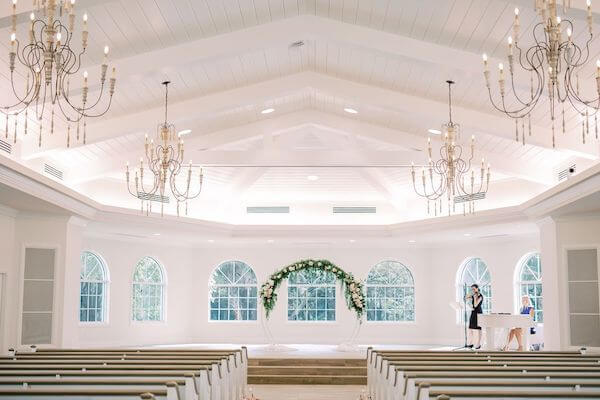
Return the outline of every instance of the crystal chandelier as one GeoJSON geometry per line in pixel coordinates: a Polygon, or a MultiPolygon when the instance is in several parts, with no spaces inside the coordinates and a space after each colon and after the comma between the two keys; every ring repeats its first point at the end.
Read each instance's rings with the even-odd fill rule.
{"type": "MultiPolygon", "coordinates": [[[[600,107],[600,60],[597,61],[596,79],[593,84],[584,83],[581,87],[594,86],[593,96],[587,97],[580,92],[579,75],[586,66],[590,55],[590,44],[593,40],[591,1],[587,0],[587,30],[590,36],[582,46],[573,41],[574,26],[572,22],[557,15],[559,7],[556,0],[534,0],[534,7],[541,21],[534,25],[531,34],[534,44],[525,50],[519,47],[519,32],[520,28],[519,9],[515,8],[515,15],[513,25],[513,36],[508,38],[508,68],[511,82],[505,80],[504,64],[500,63],[498,67],[499,75],[498,82],[499,98],[492,96],[487,54],[483,54],[484,76],[492,105],[498,110],[515,119],[515,138],[519,142],[519,126],[522,141],[525,145],[525,119],[527,119],[528,135],[531,136],[531,114],[546,91],[549,104],[552,129],[552,146],[556,148],[555,125],[557,106],[561,106],[562,132],[565,133],[565,102],[581,117],[583,144],[589,134],[591,115],[597,123],[597,112],[600,107]],[[516,81],[516,75],[525,76],[529,75],[530,84],[529,93],[520,93],[516,81]],[[515,64],[521,67],[518,75],[515,70],[515,64]]],[[[570,0],[563,0],[562,8],[565,13],[569,6],[570,0]]],[[[598,139],[598,127],[596,122],[595,135],[598,139]]]]}
{"type": "Polygon", "coordinates": [[[126,179],[129,192],[135,197],[141,200],[141,209],[143,213],[145,207],[147,215],[151,211],[152,201],[161,201],[161,217],[164,213],[165,193],[168,187],[176,203],[178,217],[180,213],[180,203],[185,203],[185,212],[187,216],[188,206],[188,200],[198,197],[202,189],[203,177],[202,169],[200,168],[198,179],[199,186],[197,190],[192,190],[191,186],[193,165],[191,160],[186,168],[183,164],[184,152],[184,141],[175,133],[175,125],[168,123],[168,90],[169,80],[162,83],[165,87],[165,118],[164,123],[159,124],[157,130],[157,144],[154,143],[154,139],[148,140],[148,134],[145,138],[145,155],[147,166],[152,177],[151,182],[147,186],[144,177],[144,157],[140,158],[139,171],[135,172],[134,185],[130,184],[129,162],[126,167],[126,179]],[[178,186],[177,180],[181,177],[185,182],[182,190],[178,186]]]}
{"type": "Polygon", "coordinates": [[[444,137],[443,145],[439,148],[440,159],[433,161],[432,156],[431,138],[428,138],[428,164],[424,166],[421,175],[421,180],[417,183],[415,167],[413,162],[411,169],[413,188],[418,195],[427,199],[427,210],[430,214],[430,202],[433,202],[434,215],[443,214],[443,199],[446,198],[448,216],[456,211],[456,203],[463,203],[462,214],[474,213],[476,200],[483,199],[488,190],[490,177],[490,165],[485,166],[485,162],[482,158],[479,179],[475,178],[475,168],[471,169],[471,164],[474,156],[475,140],[474,136],[471,137],[470,148],[470,155],[468,159],[463,154],[463,148],[458,142],[460,138],[460,126],[452,121],[452,104],[451,89],[454,82],[448,79],[449,117],[449,122],[442,125],[442,133],[444,137]]]}
{"type": "Polygon", "coordinates": [[[34,12],[31,12],[27,41],[17,40],[17,0],[12,0],[12,28],[10,40],[9,65],[13,102],[0,108],[6,119],[5,136],[9,137],[9,129],[14,123],[13,142],[17,139],[19,115],[24,114],[24,134],[28,134],[28,121],[30,116],[36,119],[39,126],[38,146],[42,145],[43,118],[48,116],[46,108],[50,108],[50,135],[55,131],[55,113],[61,113],[67,123],[67,148],[71,142],[71,125],[76,131],[75,135],[78,142],[81,136],[85,145],[86,141],[87,118],[102,116],[109,110],[115,89],[115,68],[112,69],[112,75],[106,86],[109,46],[104,47],[104,57],[100,73],[100,85],[98,97],[93,99],[89,98],[88,74],[86,70],[80,75],[83,79],[82,89],[74,94],[70,92],[70,81],[80,74],[83,54],[87,51],[88,39],[87,14],[83,14],[83,23],[81,35],[81,52],[74,48],[75,8],[75,0],[34,0],[34,12]],[[100,105],[102,98],[106,98],[104,91],[108,91],[108,100],[105,106],[100,105]]]}

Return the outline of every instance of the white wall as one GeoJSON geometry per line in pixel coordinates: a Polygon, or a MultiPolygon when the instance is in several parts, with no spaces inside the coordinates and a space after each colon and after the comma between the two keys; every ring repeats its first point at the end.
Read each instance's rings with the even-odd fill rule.
{"type": "MultiPolygon", "coordinates": [[[[276,244],[229,248],[225,247],[192,248],[158,244],[154,241],[118,240],[95,236],[82,220],[74,218],[29,216],[23,215],[16,218],[0,216],[0,233],[9,239],[0,241],[0,249],[7,255],[0,263],[0,272],[7,272],[8,290],[4,348],[18,344],[18,331],[21,290],[22,249],[27,245],[53,247],[58,251],[57,259],[54,344],[58,346],[79,347],[202,342],[225,343],[265,343],[266,339],[261,322],[208,322],[208,283],[211,272],[220,262],[239,259],[253,267],[261,284],[275,270],[303,258],[326,258],[362,279],[366,278],[370,268],[382,260],[396,260],[409,267],[415,279],[416,301],[416,321],[412,323],[363,323],[358,340],[365,344],[391,343],[400,344],[442,344],[457,345],[462,343],[462,328],[456,322],[456,316],[448,304],[456,299],[455,281],[458,268],[466,258],[473,256],[482,258],[490,268],[493,290],[493,312],[512,312],[514,308],[514,269],[523,255],[539,249],[539,238],[465,240],[430,248],[420,248],[403,244],[397,248],[367,247],[358,243],[321,248],[281,247],[276,244]],[[167,278],[166,322],[131,322],[131,291],[133,270],[138,260],[144,256],[153,256],[164,266],[167,278]],[[78,323],[80,256],[83,250],[95,251],[106,261],[110,274],[108,322],[100,324],[78,323]]],[[[268,323],[276,341],[283,343],[339,343],[349,339],[355,326],[354,314],[346,308],[344,297],[338,296],[335,322],[288,322],[286,316],[287,288],[284,284],[279,291],[278,303],[268,323]]],[[[580,235],[589,236],[598,228],[590,221],[580,235]]],[[[561,230],[569,238],[574,237],[569,224],[561,230]]]]}
{"type": "Polygon", "coordinates": [[[18,315],[18,285],[19,283],[17,267],[15,261],[15,219],[16,213],[4,208],[0,209],[0,274],[3,274],[3,281],[0,282],[3,286],[0,290],[2,295],[0,302],[4,302],[0,307],[0,349],[4,350],[16,344],[16,330],[18,315]]]}
{"type": "MultiPolygon", "coordinates": [[[[110,270],[110,306],[109,323],[101,325],[77,324],[79,346],[201,342],[224,343],[266,343],[262,322],[217,322],[208,320],[208,280],[213,269],[223,261],[238,260],[248,263],[255,271],[261,284],[274,270],[304,258],[326,258],[359,277],[365,279],[371,266],[383,260],[396,260],[408,266],[413,273],[416,289],[416,321],[412,323],[363,323],[358,341],[365,344],[389,343],[462,344],[462,330],[456,323],[454,312],[449,308],[449,302],[455,300],[455,275],[462,261],[469,256],[478,256],[488,263],[492,275],[494,311],[512,312],[514,296],[513,275],[517,262],[525,253],[537,249],[537,238],[515,241],[484,244],[467,242],[460,246],[449,246],[435,249],[401,248],[394,249],[362,248],[354,246],[331,248],[282,248],[269,244],[252,248],[174,248],[170,246],[152,246],[142,243],[122,242],[85,236],[82,248],[96,252],[105,259],[110,270]],[[167,322],[158,324],[130,322],[131,277],[135,263],[146,254],[155,257],[164,265],[168,276],[167,299],[167,322]]],[[[346,308],[344,299],[338,296],[335,322],[287,322],[286,317],[287,291],[284,284],[279,291],[278,303],[268,323],[276,341],[283,343],[338,343],[348,340],[355,326],[354,314],[346,308]]]]}
{"type": "MultiPolygon", "coordinates": [[[[248,341],[265,343],[265,335],[260,322],[208,322],[208,294],[206,286],[212,271],[220,262],[231,260],[238,260],[247,263],[255,270],[259,282],[263,283],[272,272],[296,261],[307,258],[327,259],[347,271],[362,279],[366,278],[371,267],[381,261],[396,260],[409,267],[414,276],[417,295],[416,302],[416,323],[384,324],[365,323],[361,328],[359,340],[365,343],[403,342],[410,343],[428,343],[427,333],[431,324],[431,316],[428,299],[420,294],[426,291],[426,282],[429,271],[426,252],[422,250],[408,249],[369,249],[355,247],[318,249],[279,248],[266,244],[255,249],[244,248],[232,249],[199,250],[195,251],[197,262],[194,271],[194,281],[202,286],[202,295],[194,314],[195,341],[215,341],[238,342],[248,341]]],[[[284,343],[338,343],[349,340],[355,325],[355,315],[347,309],[344,298],[337,295],[335,322],[287,322],[287,288],[285,284],[279,289],[277,305],[270,317],[268,323],[276,341],[284,343]]]]}
{"type": "Polygon", "coordinates": [[[557,254],[556,261],[557,265],[556,269],[557,273],[557,295],[556,307],[558,319],[557,324],[560,329],[555,332],[557,344],[560,343],[560,348],[570,348],[569,317],[568,307],[569,301],[567,270],[567,260],[566,256],[567,250],[571,249],[596,248],[600,253],[600,217],[596,216],[588,216],[586,217],[575,217],[567,218],[563,217],[556,220],[556,248],[557,254]]]}
{"type": "Polygon", "coordinates": [[[432,328],[434,332],[434,343],[448,344],[455,343],[448,339],[460,337],[462,344],[463,327],[457,323],[456,313],[451,310],[449,303],[457,300],[456,283],[458,267],[469,257],[480,257],[487,265],[491,275],[492,287],[492,312],[502,312],[513,313],[515,306],[514,272],[522,257],[529,252],[540,251],[537,237],[533,237],[528,239],[481,242],[471,244],[467,242],[460,246],[444,246],[431,252],[431,277],[428,290],[431,300],[431,307],[435,316],[436,323],[432,328]]]}
{"type": "MultiPolygon", "coordinates": [[[[202,286],[196,286],[193,277],[194,264],[191,257],[191,249],[172,246],[159,246],[123,241],[108,240],[91,237],[84,237],[81,250],[87,250],[97,253],[106,261],[110,273],[108,322],[103,324],[77,323],[76,329],[77,333],[76,340],[79,346],[110,345],[141,345],[165,343],[182,343],[191,342],[192,336],[193,310],[199,301],[198,289],[205,294],[206,288],[202,286]],[[162,322],[131,322],[131,298],[133,273],[136,264],[143,256],[152,256],[163,266],[167,278],[166,297],[166,320],[162,322]]],[[[78,284],[70,295],[79,294],[78,284]]],[[[70,272],[79,276],[80,263],[77,269],[70,272]]]]}

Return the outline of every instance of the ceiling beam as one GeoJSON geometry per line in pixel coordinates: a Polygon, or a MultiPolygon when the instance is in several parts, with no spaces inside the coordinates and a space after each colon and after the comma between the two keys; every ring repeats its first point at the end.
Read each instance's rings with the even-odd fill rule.
{"type": "MultiPolygon", "coordinates": [[[[170,105],[170,118],[173,122],[186,121],[186,125],[193,124],[192,117],[196,120],[200,132],[207,118],[222,115],[228,110],[243,107],[253,107],[257,104],[264,104],[272,100],[299,93],[311,89],[319,93],[354,103],[359,99],[367,106],[380,108],[385,111],[417,115],[427,120],[446,121],[448,104],[426,98],[350,81],[315,72],[302,72],[283,77],[209,95],[195,98],[170,105]]],[[[132,133],[152,132],[155,128],[154,124],[145,121],[156,121],[163,112],[162,106],[114,118],[100,120],[88,126],[88,141],[92,143],[132,133]]],[[[463,132],[483,132],[514,141],[514,121],[505,117],[463,107],[455,106],[453,110],[457,120],[462,124],[463,132]]],[[[592,145],[583,145],[573,134],[573,140],[561,147],[561,151],[567,151],[576,156],[597,159],[599,149],[592,145]]],[[[63,147],[64,138],[57,139],[55,134],[52,143],[48,143],[40,150],[33,146],[24,151],[25,159],[41,157],[53,150],[63,147]]],[[[552,148],[550,135],[539,133],[527,139],[529,144],[546,148],[552,148]]],[[[546,132],[544,128],[533,126],[534,132],[546,132]]]]}
{"type": "MultiPolygon", "coordinates": [[[[425,137],[342,116],[314,110],[303,110],[208,134],[195,136],[185,140],[187,157],[193,159],[196,164],[213,165],[275,166],[298,165],[353,165],[373,166],[390,164],[397,165],[403,163],[408,165],[413,161],[418,164],[426,162],[426,153],[414,149],[422,149],[426,144],[425,137]],[[275,147],[253,152],[233,151],[206,151],[228,144],[232,144],[250,140],[261,140],[267,131],[275,135],[281,135],[304,126],[311,126],[345,136],[367,138],[399,146],[407,151],[389,151],[373,152],[357,149],[350,139],[348,148],[341,151],[309,152],[303,151],[283,151],[275,147]]],[[[116,171],[122,171],[126,161],[134,162],[136,158],[130,151],[124,151],[107,160],[103,159],[85,164],[85,168],[71,167],[66,179],[69,183],[76,184],[100,178],[116,171]]],[[[478,151],[475,157],[485,157],[492,165],[493,170],[511,176],[548,185],[554,182],[552,171],[536,168],[523,168],[517,160],[498,156],[492,153],[478,151]]]]}

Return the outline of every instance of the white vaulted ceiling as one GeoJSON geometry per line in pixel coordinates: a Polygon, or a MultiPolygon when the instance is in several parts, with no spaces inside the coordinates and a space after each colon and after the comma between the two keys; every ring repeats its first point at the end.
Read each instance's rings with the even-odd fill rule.
{"type": "MultiPolygon", "coordinates": [[[[425,203],[413,194],[409,169],[397,166],[423,162],[428,128],[438,128],[448,120],[446,79],[455,79],[454,119],[461,124],[465,138],[476,135],[477,161],[483,157],[492,164],[492,187],[479,208],[489,209],[519,204],[557,184],[557,171],[575,163],[579,171],[597,163],[600,148],[593,132],[586,144],[581,143],[580,117],[567,112],[567,133],[563,135],[558,128],[557,149],[552,148],[548,108],[542,103],[532,119],[533,135],[525,137],[525,143],[515,141],[514,122],[491,109],[482,74],[481,53],[487,52],[494,63],[505,58],[505,40],[510,31],[515,5],[521,8],[522,32],[531,29],[535,15],[528,0],[77,0],[78,9],[90,13],[90,52],[84,63],[92,78],[99,69],[103,44],[111,46],[111,58],[118,70],[117,90],[111,111],[104,117],[89,121],[87,145],[76,143],[66,150],[65,123],[58,123],[54,136],[46,135],[40,148],[35,135],[19,136],[12,157],[39,172],[45,162],[65,171],[64,185],[110,206],[138,208],[140,204],[125,190],[124,165],[128,161],[134,164],[142,154],[144,134],[153,134],[163,115],[163,79],[171,80],[170,115],[178,130],[192,129],[185,137],[187,156],[206,169],[202,196],[190,204],[190,215],[204,219],[236,223],[385,224],[427,217],[425,203]],[[338,205],[377,206],[376,215],[333,215],[330,208],[338,205]],[[291,206],[289,215],[246,215],[247,205],[291,206]],[[343,111],[348,107],[359,111],[353,115],[343,111]],[[273,107],[274,113],[262,114],[261,110],[273,107]]],[[[8,40],[0,40],[0,104],[8,103],[8,40]]],[[[9,38],[10,3],[3,0],[0,9],[0,37],[9,38]]],[[[585,12],[576,8],[570,11],[577,28],[573,36],[582,41],[585,12]]],[[[29,1],[19,0],[20,20],[25,21],[29,1]]],[[[600,53],[600,42],[592,44],[592,60],[600,53]]],[[[527,91],[529,78],[525,76],[519,90],[527,91]]],[[[19,27],[19,35],[26,29],[24,21],[19,27]]],[[[591,62],[589,75],[596,73],[591,62]]],[[[431,136],[436,147],[439,137],[431,136]]]]}

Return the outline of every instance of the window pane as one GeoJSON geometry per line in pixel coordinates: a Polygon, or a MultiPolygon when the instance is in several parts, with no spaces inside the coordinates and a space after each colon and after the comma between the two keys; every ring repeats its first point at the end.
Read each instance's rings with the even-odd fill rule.
{"type": "Polygon", "coordinates": [[[293,321],[335,321],[335,286],[336,278],[334,274],[314,268],[309,268],[293,273],[289,275],[288,284],[288,320],[293,321]]]}
{"type": "Polygon", "coordinates": [[[376,265],[369,273],[366,285],[366,299],[367,321],[410,321],[414,320],[414,280],[409,269],[401,263],[393,261],[386,261],[376,265]],[[408,318],[412,315],[412,319],[408,318]]]}
{"type": "Polygon", "coordinates": [[[542,271],[541,260],[539,254],[533,254],[527,258],[520,267],[519,284],[520,289],[519,291],[521,295],[527,295],[531,298],[531,303],[534,308],[534,317],[537,322],[543,322],[543,318],[542,271]]]}
{"type": "Polygon", "coordinates": [[[163,278],[164,274],[161,266],[156,260],[150,257],[144,257],[138,263],[134,272],[134,280],[132,294],[133,319],[139,321],[161,321],[163,318],[163,307],[164,303],[163,298],[164,288],[163,278]]]}
{"type": "Polygon", "coordinates": [[[219,265],[212,274],[209,285],[210,299],[210,320],[256,320],[257,310],[257,297],[258,292],[256,275],[250,266],[240,261],[229,261],[219,265]]]}

